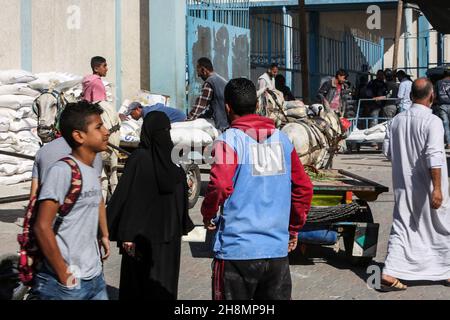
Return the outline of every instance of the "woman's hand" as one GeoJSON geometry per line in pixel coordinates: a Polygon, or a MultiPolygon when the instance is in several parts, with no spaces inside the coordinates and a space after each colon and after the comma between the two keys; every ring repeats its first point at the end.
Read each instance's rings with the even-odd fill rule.
{"type": "Polygon", "coordinates": [[[134,257],[135,257],[135,243],[131,242],[124,242],[122,245],[122,247],[129,256],[134,257]]]}

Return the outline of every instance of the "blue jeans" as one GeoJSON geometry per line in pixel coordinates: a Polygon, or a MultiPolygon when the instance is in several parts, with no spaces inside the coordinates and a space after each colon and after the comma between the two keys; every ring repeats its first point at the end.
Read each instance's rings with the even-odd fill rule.
{"type": "Polygon", "coordinates": [[[79,284],[73,288],[69,288],[61,284],[53,274],[41,272],[35,275],[35,283],[29,294],[34,298],[34,297],[41,300],[108,300],[106,285],[104,278],[103,273],[90,280],[80,280],[79,284]]]}
{"type": "Polygon", "coordinates": [[[449,123],[450,113],[450,105],[440,105],[438,111],[439,117],[442,119],[445,132],[445,139],[447,144],[450,144],[450,127],[449,123]]]}

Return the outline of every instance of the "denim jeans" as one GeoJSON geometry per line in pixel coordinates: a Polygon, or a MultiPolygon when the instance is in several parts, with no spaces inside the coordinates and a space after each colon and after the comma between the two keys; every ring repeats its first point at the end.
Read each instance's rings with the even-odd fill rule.
{"type": "Polygon", "coordinates": [[[80,280],[79,284],[73,288],[67,287],[60,283],[54,275],[45,272],[41,272],[35,275],[35,283],[30,292],[32,299],[49,300],[108,300],[108,297],[106,289],[106,284],[104,278],[103,273],[89,280],[80,280]]]}
{"type": "Polygon", "coordinates": [[[445,133],[445,139],[447,144],[450,144],[450,126],[449,122],[450,114],[450,105],[440,105],[438,111],[439,117],[442,119],[445,133]]]}

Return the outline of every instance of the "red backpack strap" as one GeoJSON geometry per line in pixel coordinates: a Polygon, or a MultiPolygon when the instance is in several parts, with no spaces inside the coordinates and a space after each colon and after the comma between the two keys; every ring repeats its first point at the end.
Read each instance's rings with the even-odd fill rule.
{"type": "Polygon", "coordinates": [[[71,170],[71,183],[70,188],[64,200],[64,204],[60,206],[59,213],[60,216],[66,216],[72,209],[79,197],[81,193],[82,187],[82,177],[80,169],[76,161],[69,157],[67,157],[60,160],[66,163],[70,166],[71,170]]]}

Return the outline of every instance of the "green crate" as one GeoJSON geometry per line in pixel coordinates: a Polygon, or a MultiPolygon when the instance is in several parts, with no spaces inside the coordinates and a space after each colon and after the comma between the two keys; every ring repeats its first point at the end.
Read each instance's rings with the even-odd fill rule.
{"type": "Polygon", "coordinates": [[[331,195],[315,194],[317,195],[313,195],[312,204],[312,206],[334,206],[338,205],[342,203],[343,197],[342,195],[331,195]]]}

